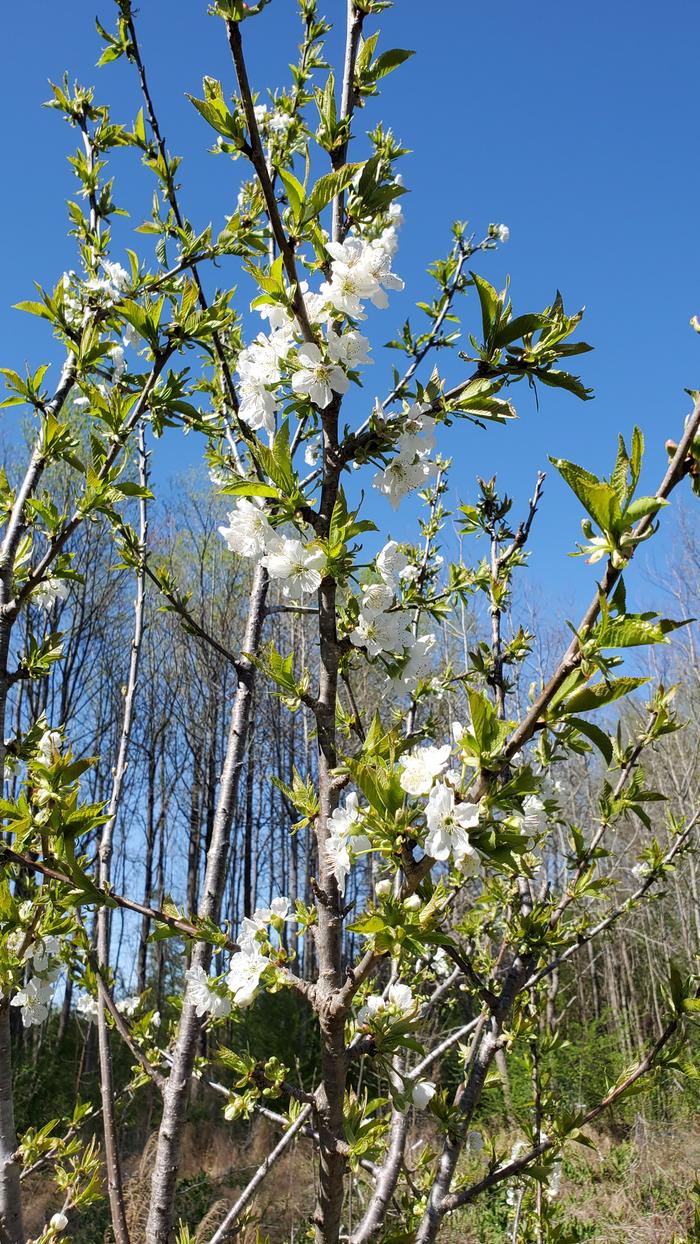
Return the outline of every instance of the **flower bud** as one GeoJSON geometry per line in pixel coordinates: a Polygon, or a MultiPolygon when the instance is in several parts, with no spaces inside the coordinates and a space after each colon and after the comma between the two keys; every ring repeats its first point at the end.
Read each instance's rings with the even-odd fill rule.
{"type": "Polygon", "coordinates": [[[389,897],[392,892],[392,882],[388,879],[383,879],[376,883],[375,890],[376,896],[381,899],[389,897]]]}
{"type": "Polygon", "coordinates": [[[62,1212],[58,1212],[53,1214],[50,1220],[49,1225],[50,1228],[57,1232],[65,1230],[68,1225],[68,1217],[62,1212]]]}
{"type": "Polygon", "coordinates": [[[404,903],[405,908],[410,911],[419,911],[422,905],[422,900],[418,894],[413,894],[407,898],[404,903]]]}

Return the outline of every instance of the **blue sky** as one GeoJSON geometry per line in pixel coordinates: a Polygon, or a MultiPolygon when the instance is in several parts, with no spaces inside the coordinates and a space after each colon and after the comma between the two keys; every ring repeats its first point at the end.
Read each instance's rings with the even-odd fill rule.
{"type": "MultiPolygon", "coordinates": [[[[700,186],[697,146],[696,59],[700,36],[700,9],[690,0],[609,2],[472,5],[461,0],[402,0],[381,19],[381,47],[414,47],[417,56],[387,80],[380,102],[361,113],[354,127],[359,136],[382,116],[413,153],[404,163],[406,221],[396,265],[408,287],[372,325],[376,346],[393,336],[415,300],[426,296],[426,264],[448,249],[451,219],[466,218],[478,234],[493,220],[508,223],[512,238],[499,254],[479,259],[479,270],[497,285],[510,273],[515,312],[541,310],[559,286],[568,309],[587,306],[582,333],[596,350],[576,361],[597,399],[586,404],[552,390],[543,391],[538,413],[526,388],[513,391],[521,421],[506,429],[457,428],[444,447],[455,456],[454,488],[465,500],[472,495],[475,476],[496,474],[521,511],[548,453],[565,456],[599,471],[612,465],[617,433],[641,424],[649,444],[644,490],[653,489],[664,466],[663,440],[677,435],[690,404],[683,388],[700,386],[700,340],[687,323],[700,309],[699,262],[695,223],[700,186]]],[[[33,366],[57,357],[41,323],[10,309],[13,302],[33,295],[33,279],[50,286],[74,260],[63,203],[75,186],[66,158],[74,137],[55,112],[41,108],[48,80],[64,73],[97,86],[98,98],[112,103],[114,118],[131,123],[139,105],[133,71],[122,63],[98,71],[94,14],[111,27],[114,13],[105,0],[71,0],[69,5],[33,0],[4,13],[5,54],[0,89],[5,185],[0,207],[4,239],[0,310],[1,365],[20,368],[26,358],[33,366]]],[[[233,210],[241,167],[207,155],[210,133],[184,96],[199,93],[204,72],[234,88],[222,27],[198,0],[143,0],[137,21],[159,113],[170,149],[184,156],[181,174],[183,204],[198,229],[233,210]]],[[[532,569],[539,587],[573,604],[590,596],[596,571],[566,557],[579,535],[579,510],[563,484],[549,472],[532,569]]],[[[298,35],[293,0],[274,0],[262,16],[244,26],[253,85],[286,85],[298,35]]],[[[116,197],[133,211],[128,227],[115,232],[115,258],[133,226],[149,212],[151,184],[130,153],[115,155],[116,197]]],[[[163,481],[193,461],[193,443],[177,434],[161,446],[158,476],[163,481]]],[[[373,501],[371,513],[400,537],[412,535],[411,505],[396,518],[373,501]]],[[[463,306],[464,327],[478,326],[474,295],[463,306]]],[[[379,365],[367,377],[369,400],[382,389],[379,365]]],[[[342,0],[327,0],[326,15],[342,20],[342,0]]],[[[332,55],[340,52],[339,32],[329,42],[332,55]]]]}

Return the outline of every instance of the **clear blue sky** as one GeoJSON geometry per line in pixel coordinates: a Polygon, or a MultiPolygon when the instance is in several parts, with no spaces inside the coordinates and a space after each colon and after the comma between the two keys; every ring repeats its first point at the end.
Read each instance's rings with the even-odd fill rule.
{"type": "MultiPolygon", "coordinates": [[[[427,264],[447,249],[452,218],[468,218],[477,233],[491,221],[507,222],[512,239],[499,255],[480,260],[480,270],[498,285],[509,272],[516,311],[539,310],[559,287],[570,310],[586,304],[584,334],[596,351],[576,361],[597,399],[586,404],[552,390],[542,392],[539,414],[526,388],[514,390],[521,418],[517,426],[485,432],[460,427],[449,444],[456,459],[454,485],[466,499],[476,474],[497,475],[522,508],[548,452],[569,457],[595,469],[612,466],[617,430],[628,434],[635,420],[644,428],[649,448],[646,485],[653,489],[665,461],[663,441],[678,432],[690,404],[683,387],[700,387],[700,339],[687,325],[700,306],[697,218],[700,184],[697,150],[697,50],[700,45],[700,10],[694,0],[636,0],[568,5],[549,0],[535,4],[472,5],[461,0],[401,0],[382,19],[381,47],[413,47],[418,55],[388,79],[379,106],[369,106],[354,125],[358,133],[382,116],[413,153],[404,163],[406,222],[396,266],[408,288],[374,326],[374,341],[388,340],[427,287],[422,275],[427,264]]],[[[49,78],[79,77],[113,105],[114,118],[131,123],[139,105],[133,71],[125,64],[94,69],[100,49],[93,22],[96,11],[109,28],[115,19],[107,0],[28,0],[4,12],[5,53],[0,88],[5,183],[0,208],[4,238],[0,317],[3,365],[14,367],[56,358],[40,322],[9,309],[15,300],[32,296],[33,279],[50,286],[74,260],[63,202],[75,189],[66,158],[74,137],[55,112],[41,108],[49,78]]],[[[183,203],[198,229],[234,208],[239,167],[206,155],[210,133],[184,96],[198,93],[204,72],[234,86],[221,25],[199,0],[143,0],[137,20],[158,110],[170,149],[182,154],[183,203]]],[[[565,557],[579,535],[579,510],[563,484],[550,471],[533,568],[539,584],[581,601],[591,593],[595,571],[565,557]]],[[[263,16],[245,25],[252,83],[286,85],[298,35],[293,0],[274,0],[263,16]]],[[[117,196],[140,219],[148,214],[151,181],[137,169],[134,154],[116,154],[117,196]]],[[[163,446],[162,477],[191,462],[191,442],[176,437],[163,446]]],[[[410,505],[391,531],[409,538],[410,505]]],[[[382,391],[377,366],[368,378],[368,397],[382,391]]],[[[328,0],[326,14],[341,21],[345,3],[328,0]]],[[[464,323],[478,324],[476,305],[464,305],[464,323]]]]}

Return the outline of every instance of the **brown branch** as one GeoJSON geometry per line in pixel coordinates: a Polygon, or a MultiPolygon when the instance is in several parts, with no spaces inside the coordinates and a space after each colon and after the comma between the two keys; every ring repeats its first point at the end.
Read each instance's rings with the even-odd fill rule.
{"type": "MultiPolygon", "coordinates": [[[[179,202],[165,142],[158,120],[150,90],[144,64],[141,55],[132,12],[130,7],[126,17],[130,43],[130,58],[136,66],[150,127],[167,173],[166,186],[167,198],[179,228],[184,229],[184,218],[179,202]]],[[[220,335],[215,329],[211,334],[229,402],[244,435],[251,435],[238,418],[239,403],[231,371],[220,335]]],[[[203,311],[208,310],[208,303],[194,258],[182,265],[190,268],[196,285],[199,304],[203,311]]],[[[240,468],[240,461],[235,443],[229,434],[228,441],[238,468],[240,468]]],[[[177,272],[177,268],[165,276],[170,276],[177,272]]]]}
{"type": "Polygon", "coordinates": [[[292,306],[301,328],[302,334],[307,342],[315,342],[316,338],[310,323],[301,291],[293,247],[283,225],[265,156],[255,115],[253,99],[246,67],[239,24],[233,21],[226,21],[227,36],[237,78],[250,139],[244,150],[255,170],[263,195],[274,238],[279,250],[292,291],[291,298],[292,306]]]}
{"type": "MultiPolygon", "coordinates": [[[[347,0],[346,37],[343,79],[339,121],[346,126],[346,134],[342,143],[332,154],[331,160],[334,170],[341,169],[346,162],[350,136],[350,124],[355,104],[354,77],[356,60],[360,42],[365,13],[356,7],[354,0],[347,0]]],[[[344,191],[333,198],[331,239],[336,242],[342,241],[345,231],[343,225],[344,191]]]]}

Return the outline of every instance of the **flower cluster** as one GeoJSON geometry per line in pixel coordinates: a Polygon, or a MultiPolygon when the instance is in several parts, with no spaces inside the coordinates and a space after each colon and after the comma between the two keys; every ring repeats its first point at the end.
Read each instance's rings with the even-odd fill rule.
{"type": "Polygon", "coordinates": [[[189,967],[185,973],[189,1003],[195,1008],[196,1015],[201,1018],[208,1013],[215,1019],[224,1017],[230,1013],[231,1007],[230,999],[210,985],[207,974],[201,964],[189,967]]]}
{"type": "Polygon", "coordinates": [[[272,901],[269,908],[258,908],[250,918],[244,918],[239,939],[239,949],[232,957],[226,980],[234,1001],[238,1007],[247,1007],[253,1000],[262,975],[269,962],[264,952],[263,943],[268,938],[268,927],[272,922],[279,928],[280,924],[288,918],[289,906],[289,898],[281,897],[272,901]]]}
{"type": "Polygon", "coordinates": [[[400,786],[412,797],[428,795],[425,813],[428,832],[425,841],[425,851],[437,861],[446,861],[451,858],[464,875],[471,875],[477,871],[479,862],[477,853],[470,842],[468,831],[478,826],[480,814],[479,804],[457,800],[453,785],[443,780],[452,749],[449,744],[439,747],[430,744],[412,749],[401,758],[400,786]]]}
{"type": "Polygon", "coordinates": [[[60,943],[58,938],[52,935],[38,940],[24,951],[23,960],[26,965],[31,964],[32,976],[16,994],[9,1005],[20,1008],[24,1028],[40,1024],[47,1018],[54,994],[55,984],[60,971],[60,943]]]}
{"type": "Polygon", "coordinates": [[[281,581],[284,597],[298,601],[303,594],[318,590],[321,582],[321,572],[325,562],[324,556],[320,549],[306,544],[300,539],[277,533],[270,523],[261,502],[257,499],[239,498],[236,503],[236,508],[228,514],[229,526],[219,526],[220,532],[230,550],[240,556],[260,558],[267,569],[270,578],[281,581]]]}
{"type": "MultiPolygon", "coordinates": [[[[274,435],[276,414],[283,400],[282,387],[289,381],[292,396],[306,398],[320,410],[326,409],[335,394],[344,394],[349,386],[348,372],[370,362],[368,341],[352,324],[342,332],[338,331],[338,316],[348,316],[352,321],[365,318],[362,301],[368,299],[377,307],[388,306],[386,289],[401,290],[404,282],[391,271],[391,262],[398,245],[397,226],[401,219],[400,210],[390,210],[391,224],[373,241],[364,241],[351,235],[342,243],[327,241],[325,245],[331,260],[330,280],[322,283],[319,291],[311,291],[307,281],[300,282],[299,287],[309,321],[319,332],[317,341],[306,341],[296,318],[285,306],[277,302],[264,303],[259,309],[261,317],[267,321],[269,331],[259,333],[253,341],[241,351],[237,363],[241,399],[239,417],[254,431],[264,429],[270,436],[274,435]],[[325,341],[320,332],[326,326],[325,341]]],[[[271,132],[281,133],[291,119],[285,113],[270,113],[260,104],[255,111],[271,132]]]]}
{"type": "Polygon", "coordinates": [[[252,1003],[262,975],[266,968],[270,966],[270,961],[265,952],[265,944],[269,939],[268,927],[271,923],[278,929],[283,921],[289,918],[289,898],[282,897],[272,901],[270,908],[258,908],[251,917],[244,917],[238,942],[239,949],[233,954],[225,980],[225,984],[233,999],[225,993],[218,982],[213,983],[201,965],[190,967],[185,974],[187,982],[189,1002],[195,1007],[197,1016],[211,1015],[215,1020],[230,1014],[232,1001],[239,1008],[247,1007],[252,1003]]]}
{"type": "Polygon", "coordinates": [[[396,982],[389,985],[382,995],[373,994],[368,996],[357,1014],[357,1020],[360,1025],[366,1024],[376,1017],[386,1014],[411,1015],[417,1010],[417,1002],[409,985],[400,982],[396,982]]]}
{"type": "Polygon", "coordinates": [[[130,285],[131,281],[129,274],[119,263],[106,261],[102,263],[103,275],[91,277],[86,281],[81,282],[73,270],[64,273],[62,279],[63,303],[67,322],[76,327],[83,327],[89,318],[91,305],[98,305],[108,307],[119,301],[130,285]]]}
{"type": "Polygon", "coordinates": [[[430,408],[424,403],[414,403],[407,410],[401,421],[401,428],[396,444],[396,452],[389,465],[375,474],[372,486],[386,496],[395,511],[407,494],[427,485],[429,481],[437,472],[437,464],[429,456],[435,444],[434,428],[436,422],[425,412],[430,408]]]}
{"type": "Polygon", "coordinates": [[[361,606],[357,622],[349,637],[354,646],[365,649],[368,657],[387,656],[392,664],[391,677],[399,689],[411,695],[417,690],[419,683],[430,676],[437,639],[433,632],[415,638],[406,611],[397,607],[394,602],[402,582],[416,577],[417,569],[395,541],[389,540],[375,559],[375,565],[380,581],[363,586],[361,606]]]}
{"type": "Polygon", "coordinates": [[[76,1004],[76,1011],[88,1024],[93,1022],[97,1019],[98,1011],[98,1006],[97,999],[88,993],[79,994],[76,1004]]]}
{"type": "Polygon", "coordinates": [[[335,311],[355,319],[365,318],[362,302],[368,299],[376,308],[385,309],[388,305],[387,289],[398,291],[404,289],[404,282],[391,270],[392,260],[398,245],[396,227],[390,226],[376,239],[369,242],[350,236],[343,242],[326,242],[326,249],[331,257],[331,279],[321,285],[320,293],[335,311]]]}
{"type": "Polygon", "coordinates": [[[240,379],[240,400],[239,417],[253,430],[263,429],[270,435],[274,434],[279,398],[277,391],[282,379],[285,360],[293,345],[293,322],[284,314],[281,321],[275,320],[271,324],[272,330],[268,336],[262,332],[239,355],[237,369],[240,379]]]}
{"type": "Polygon", "coordinates": [[[353,862],[361,854],[371,850],[371,843],[362,828],[363,811],[359,808],[357,795],[352,793],[347,796],[344,807],[335,808],[329,822],[329,835],[325,844],[325,852],[337,881],[340,893],[344,895],[347,878],[353,862]]]}
{"type": "Polygon", "coordinates": [[[260,129],[272,135],[284,135],[292,124],[293,118],[290,114],[285,112],[278,106],[271,110],[264,104],[255,105],[254,111],[257,124],[260,129]]]}
{"type": "Polygon", "coordinates": [[[381,582],[366,585],[362,592],[362,602],[357,623],[349,637],[353,645],[364,648],[369,657],[376,657],[383,653],[400,655],[411,642],[409,619],[405,611],[394,607],[394,599],[402,577],[410,573],[408,558],[401,551],[395,541],[390,541],[382,550],[375,561],[381,582]]]}
{"type": "Polygon", "coordinates": [[[31,598],[33,603],[48,612],[59,601],[65,601],[69,594],[69,584],[67,580],[54,576],[49,576],[38,584],[33,590],[31,598]]]}

